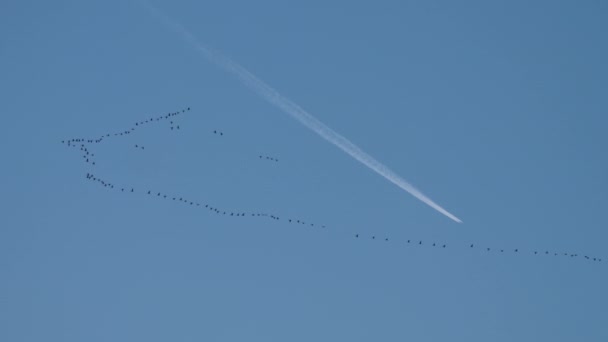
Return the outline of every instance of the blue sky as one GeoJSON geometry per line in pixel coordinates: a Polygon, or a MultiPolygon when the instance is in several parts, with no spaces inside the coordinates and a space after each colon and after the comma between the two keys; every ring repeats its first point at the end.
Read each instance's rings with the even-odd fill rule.
{"type": "Polygon", "coordinates": [[[0,340],[13,341],[201,341],[371,341],[437,341],[606,341],[607,264],[571,258],[495,252],[500,248],[589,254],[606,258],[608,197],[607,118],[607,5],[602,2],[508,1],[388,1],[370,2],[190,1],[158,1],[153,4],[193,32],[202,41],[220,50],[387,165],[465,222],[456,224],[382,178],[315,135],[200,56],[135,2],[5,1],[0,6],[0,64],[2,179],[0,234],[0,340]],[[78,151],[61,144],[61,140],[129,129],[136,122],[191,106],[192,110],[175,119],[179,132],[165,122],[88,147],[96,154],[96,166],[87,165],[78,151]],[[248,212],[275,212],[282,220],[219,217],[204,210],[146,196],[148,189],[248,212]],[[138,189],[134,195],[108,190],[86,179],[87,171],[111,182],[138,189]],[[326,225],[326,229],[289,225],[287,216],[326,225]],[[259,155],[277,156],[277,164],[258,159],[259,155]],[[426,242],[421,248],[406,244],[407,239],[426,242]],[[430,242],[447,243],[447,249],[431,248],[430,242]]]}

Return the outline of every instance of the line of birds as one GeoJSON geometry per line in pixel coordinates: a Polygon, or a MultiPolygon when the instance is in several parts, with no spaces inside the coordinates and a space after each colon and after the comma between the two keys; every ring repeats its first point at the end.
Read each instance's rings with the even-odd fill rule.
{"type": "Polygon", "coordinates": [[[259,159],[264,159],[276,162],[280,161],[276,158],[268,156],[259,155],[259,159]]]}
{"type": "MultiPolygon", "coordinates": [[[[149,119],[136,122],[133,126],[126,130],[114,133],[108,133],[94,139],[76,138],[60,141],[64,144],[66,144],[70,147],[76,147],[80,146],[81,150],[84,148],[87,153],[84,158],[86,162],[92,165],[97,165],[92,160],[85,144],[100,143],[106,139],[112,137],[126,136],[148,124],[163,121],[169,120],[170,124],[170,130],[179,130],[180,126],[174,121],[169,119],[191,110],[191,107],[185,108],[174,112],[170,112],[164,115],[153,117],[149,119]]],[[[212,132],[217,135],[223,136],[225,133],[216,129],[212,132]]],[[[268,157],[266,155],[265,159],[278,162],[278,158],[268,157]]],[[[134,148],[146,149],[142,146],[136,144],[134,148]]],[[[260,158],[264,158],[261,155],[260,158]]]]}
{"type": "MultiPolygon", "coordinates": [[[[137,122],[132,127],[127,130],[115,133],[108,133],[94,139],[76,138],[61,141],[61,143],[65,144],[69,147],[75,148],[79,147],[81,152],[83,152],[82,156],[85,162],[95,167],[96,163],[93,157],[96,155],[90,151],[87,144],[98,144],[109,138],[129,135],[137,129],[151,123],[166,120],[186,112],[186,111],[190,111],[190,107],[178,111],[174,112],[170,112],[166,114],[137,122]]],[[[144,149],[144,147],[137,144],[136,143],[135,148],[144,149]]]]}
{"type": "MultiPolygon", "coordinates": [[[[479,249],[485,252],[512,253],[534,255],[561,256],[573,258],[577,258],[579,257],[591,261],[602,262],[601,258],[576,253],[566,252],[543,251],[535,250],[523,250],[518,248],[512,249],[496,248],[494,249],[490,247],[482,247],[476,246],[473,242],[467,247],[470,249],[479,249]]],[[[407,239],[406,244],[410,245],[427,246],[441,248],[448,248],[447,244],[443,243],[433,242],[428,244],[421,240],[415,240],[407,239]]],[[[372,240],[390,242],[388,237],[383,238],[373,235],[368,237],[372,240]]],[[[354,238],[363,238],[362,234],[355,234],[354,238]]]]}
{"type": "MultiPolygon", "coordinates": [[[[95,165],[94,157],[96,155],[90,151],[87,144],[94,143],[101,143],[105,138],[122,136],[131,134],[135,129],[151,123],[169,119],[190,110],[189,107],[180,111],[168,113],[168,114],[135,123],[135,127],[132,127],[128,130],[117,133],[104,135],[97,139],[84,139],[80,138],[61,141],[71,147],[75,148],[80,147],[80,151],[85,162],[91,165],[95,165]]],[[[178,202],[193,207],[199,207],[218,215],[234,217],[261,217],[276,221],[282,220],[279,216],[274,214],[258,212],[246,212],[221,209],[206,203],[202,203],[186,199],[183,197],[173,196],[156,191],[148,190],[141,193],[148,196],[170,201],[178,202]]],[[[524,255],[535,255],[558,256],[583,259],[589,261],[602,262],[601,258],[576,253],[534,250],[509,249],[486,247],[481,247],[473,243],[469,245],[460,247],[471,249],[477,249],[487,253],[508,253],[524,255]]],[[[108,189],[113,189],[125,193],[140,193],[132,187],[119,187],[114,184],[101,179],[91,173],[87,173],[86,178],[99,184],[108,189]]],[[[444,243],[432,242],[427,243],[421,240],[414,240],[408,239],[403,245],[411,245],[435,247],[442,249],[447,249],[448,245],[444,243]]],[[[300,219],[288,218],[282,222],[309,227],[313,227],[326,228],[326,226],[308,222],[300,219]]],[[[380,237],[372,234],[368,239],[387,242],[392,241],[387,237],[380,237]]],[[[269,156],[259,155],[259,158],[268,160],[278,162],[278,159],[269,156]]],[[[171,129],[179,129],[179,126],[170,121],[171,129]]],[[[144,150],[144,146],[135,143],[135,148],[144,150]]],[[[353,235],[357,239],[365,238],[358,233],[353,235]]],[[[214,129],[214,134],[224,135],[222,133],[214,129]]]]}
{"type": "Polygon", "coordinates": [[[83,153],[82,156],[86,164],[87,163],[88,163],[92,165],[95,165],[95,161],[93,160],[94,154],[95,153],[91,153],[85,145],[86,144],[81,144],[80,147],[80,151],[83,153]]]}
{"type": "MultiPolygon", "coordinates": [[[[128,186],[118,186],[110,182],[100,178],[91,173],[87,173],[86,178],[91,181],[96,182],[106,188],[112,190],[129,193],[141,193],[147,196],[165,200],[179,202],[186,205],[194,207],[200,207],[219,215],[234,217],[262,217],[271,219],[277,221],[282,220],[278,215],[274,214],[259,212],[247,212],[221,209],[208,203],[203,203],[186,198],[182,196],[172,195],[157,191],[150,190],[144,191],[136,191],[135,188],[128,186]]],[[[289,218],[285,220],[289,223],[304,225],[315,227],[326,228],[326,226],[312,223],[299,219],[289,218]]]]}
{"type": "MultiPolygon", "coordinates": [[[[170,195],[156,190],[136,191],[134,187],[117,186],[113,183],[104,180],[91,173],[87,173],[86,178],[99,184],[108,189],[114,189],[123,193],[140,193],[150,197],[170,201],[178,202],[187,206],[202,208],[214,214],[229,217],[258,217],[267,218],[276,221],[281,220],[281,217],[275,214],[260,212],[253,212],[229,210],[217,207],[207,203],[203,203],[186,198],[182,196],[170,195]]],[[[518,248],[512,249],[485,247],[480,247],[473,243],[468,246],[469,249],[478,249],[486,253],[494,252],[499,253],[510,253],[524,255],[544,255],[557,257],[558,256],[573,258],[581,258],[589,261],[602,262],[601,258],[576,253],[532,250],[523,250],[518,248]]],[[[448,249],[447,243],[433,242],[426,242],[422,240],[417,240],[407,239],[403,245],[426,246],[441,249],[448,249]]],[[[283,222],[309,227],[328,228],[324,225],[320,225],[293,218],[286,218],[283,222]]],[[[372,235],[368,239],[387,242],[393,242],[387,237],[383,237],[372,235]]],[[[353,236],[359,240],[364,238],[363,234],[358,233],[353,236]]]]}
{"type": "MultiPolygon", "coordinates": [[[[137,122],[133,126],[126,130],[120,132],[104,134],[97,138],[93,139],[76,138],[67,140],[62,140],[62,143],[72,146],[75,143],[100,143],[104,141],[104,139],[111,137],[115,137],[129,135],[137,129],[151,123],[158,122],[164,120],[168,120],[173,117],[185,113],[186,111],[190,111],[190,107],[175,112],[171,112],[164,115],[159,116],[137,122]]],[[[173,124],[173,121],[170,122],[173,124]]]]}
{"type": "MultiPolygon", "coordinates": [[[[170,112],[164,115],[153,117],[149,119],[136,122],[133,126],[126,130],[120,132],[104,134],[98,138],[94,139],[75,138],[75,139],[64,140],[60,141],[70,147],[76,147],[80,146],[81,150],[87,152],[83,156],[86,163],[90,163],[92,165],[97,165],[92,159],[93,154],[89,153],[86,144],[95,143],[100,143],[104,141],[104,139],[111,137],[116,137],[129,135],[137,129],[141,128],[145,125],[165,120],[169,120],[171,130],[179,130],[180,126],[176,124],[177,123],[170,119],[187,111],[190,111],[190,107],[174,112],[170,112]]],[[[271,161],[278,162],[278,158],[263,155],[259,155],[259,158],[271,161]]],[[[216,129],[212,132],[217,135],[224,136],[223,132],[216,129]]],[[[135,148],[145,150],[144,146],[135,144],[135,148]]]]}

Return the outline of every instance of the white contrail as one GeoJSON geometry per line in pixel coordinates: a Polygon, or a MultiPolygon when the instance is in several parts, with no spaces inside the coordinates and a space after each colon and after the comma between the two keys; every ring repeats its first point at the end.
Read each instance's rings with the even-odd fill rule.
{"type": "Polygon", "coordinates": [[[194,35],[183,26],[165,15],[146,1],[142,0],[142,3],[168,26],[178,33],[192,46],[209,60],[226,71],[237,77],[241,82],[264,99],[277,107],[319,135],[374,171],[428,205],[456,222],[461,223],[460,219],[448,212],[394,172],[358,147],[350,141],[321,122],[294,102],[278,93],[278,92],[246,69],[215,50],[199,42],[194,35]]]}

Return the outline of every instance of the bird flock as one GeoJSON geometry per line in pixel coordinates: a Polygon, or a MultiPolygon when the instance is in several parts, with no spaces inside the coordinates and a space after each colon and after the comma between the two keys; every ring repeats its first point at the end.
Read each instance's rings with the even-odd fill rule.
{"type": "Polygon", "coordinates": [[[259,155],[259,159],[263,159],[275,162],[278,162],[279,161],[278,158],[267,156],[259,155]]]}
{"type": "MultiPolygon", "coordinates": [[[[224,208],[220,208],[208,202],[203,202],[174,194],[172,195],[161,191],[148,189],[143,191],[134,189],[134,187],[122,185],[120,186],[116,184],[98,177],[92,173],[86,173],[86,179],[95,183],[109,190],[113,190],[118,192],[132,194],[141,194],[150,198],[154,198],[162,200],[171,201],[187,206],[199,208],[207,211],[212,214],[230,217],[256,217],[278,221],[282,218],[275,214],[263,212],[242,211],[233,209],[224,208]]],[[[303,219],[297,218],[285,218],[284,220],[291,224],[295,224],[306,225],[312,227],[326,228],[326,226],[304,221],[303,219]]]]}
{"type": "MultiPolygon", "coordinates": [[[[190,110],[190,107],[174,112],[171,112],[163,115],[136,122],[129,128],[125,130],[117,132],[104,134],[96,138],[74,138],[66,140],[62,140],[61,143],[73,148],[79,148],[82,153],[82,156],[86,163],[94,166],[96,164],[94,160],[94,154],[89,149],[89,145],[95,144],[99,144],[110,138],[126,136],[130,135],[137,130],[156,122],[166,121],[174,117],[182,114],[190,110]]],[[[170,121],[172,130],[175,126],[178,130],[179,128],[178,124],[174,126],[174,121],[170,121]]],[[[137,144],[135,144],[135,148],[144,150],[144,147],[137,144]]]]}
{"type": "MultiPolygon", "coordinates": [[[[230,208],[221,208],[209,202],[185,197],[156,189],[137,189],[131,186],[117,184],[104,179],[90,171],[85,174],[88,181],[95,183],[108,190],[130,195],[138,195],[159,200],[176,203],[206,212],[212,215],[234,218],[256,218],[280,222],[290,225],[322,229],[328,229],[326,225],[312,222],[301,218],[283,217],[275,213],[241,210],[230,208]]],[[[570,251],[560,251],[541,249],[497,248],[476,243],[471,243],[464,245],[450,245],[442,242],[411,239],[397,241],[385,236],[351,233],[355,239],[362,240],[376,241],[407,246],[434,248],[444,250],[456,250],[460,249],[477,250],[485,254],[491,253],[536,256],[540,257],[544,256],[558,257],[595,262],[602,262],[602,258],[582,253],[570,251]]],[[[76,138],[60,141],[71,148],[78,148],[83,161],[91,167],[96,165],[95,155],[91,150],[92,145],[99,144],[112,137],[128,136],[137,130],[155,123],[169,121],[170,130],[179,130],[181,126],[177,125],[177,117],[191,110],[188,106],[183,109],[137,122],[126,130],[105,134],[95,138],[76,138]]],[[[259,159],[278,162],[277,158],[259,154],[259,159]]],[[[144,146],[140,144],[133,144],[136,149],[145,150],[144,146]]],[[[223,136],[224,133],[214,129],[213,134],[223,136]]]]}

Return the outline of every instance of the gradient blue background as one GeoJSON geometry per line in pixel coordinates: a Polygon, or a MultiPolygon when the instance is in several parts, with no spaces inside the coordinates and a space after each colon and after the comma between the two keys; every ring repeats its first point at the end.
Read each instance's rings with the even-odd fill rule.
{"type": "Polygon", "coordinates": [[[0,341],[608,341],[607,264],[564,258],[489,253],[465,248],[471,241],[481,246],[580,252],[607,257],[608,167],[608,95],[608,4],[603,1],[301,1],[157,1],[153,3],[186,26],[204,42],[218,48],[400,174],[465,222],[458,225],[378,176],[279,111],[208,62],[136,3],[128,1],[2,1],[0,5],[0,133],[2,194],[0,204],[0,341]],[[90,171],[115,183],[176,194],[230,208],[266,211],[328,225],[327,231],[262,220],[223,218],[177,204],[109,191],[84,179],[90,171]],[[130,127],[134,122],[188,106],[194,109],[179,119],[179,134],[164,124],[92,147],[98,161],[94,169],[83,163],[80,155],[59,142],[65,138],[90,137],[130,127]],[[448,242],[447,250],[407,247],[406,239],[448,242]],[[391,237],[389,243],[353,238],[354,233],[391,237]],[[258,154],[277,156],[281,163],[259,162],[258,154]],[[226,133],[220,138],[211,132],[216,128],[226,133]],[[145,152],[133,148],[134,143],[146,146],[145,152]]]}

